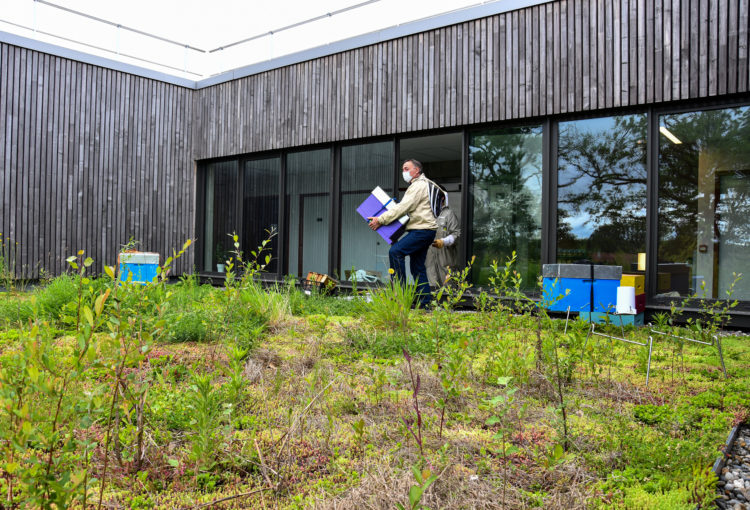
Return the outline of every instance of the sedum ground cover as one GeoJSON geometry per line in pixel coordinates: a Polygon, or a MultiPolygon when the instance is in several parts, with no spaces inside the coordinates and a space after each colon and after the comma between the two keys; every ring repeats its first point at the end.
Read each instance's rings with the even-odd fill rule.
{"type": "MultiPolygon", "coordinates": [[[[0,504],[4,508],[376,508],[707,508],[713,498],[716,482],[709,470],[733,425],[745,419],[750,408],[750,345],[744,336],[722,336],[728,379],[724,379],[715,347],[655,340],[649,385],[645,386],[647,349],[587,334],[587,324],[550,318],[522,300],[499,301],[483,296],[478,313],[452,311],[466,285],[461,278],[435,311],[415,311],[403,306],[410,289],[381,289],[369,300],[307,295],[291,286],[259,288],[250,279],[230,276],[224,288],[202,286],[189,276],[175,284],[115,285],[111,275],[96,279],[85,276],[90,262],[81,255],[71,261],[71,273],[33,291],[0,295],[0,504]]],[[[627,339],[645,342],[648,328],[626,330],[627,339]]]]}

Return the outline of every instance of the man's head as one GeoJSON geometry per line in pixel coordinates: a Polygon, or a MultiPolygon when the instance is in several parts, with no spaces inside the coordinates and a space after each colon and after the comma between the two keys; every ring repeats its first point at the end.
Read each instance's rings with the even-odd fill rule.
{"type": "Polygon", "coordinates": [[[414,159],[405,160],[402,166],[403,177],[406,182],[410,182],[415,178],[422,174],[423,169],[422,164],[418,161],[414,159]]]}

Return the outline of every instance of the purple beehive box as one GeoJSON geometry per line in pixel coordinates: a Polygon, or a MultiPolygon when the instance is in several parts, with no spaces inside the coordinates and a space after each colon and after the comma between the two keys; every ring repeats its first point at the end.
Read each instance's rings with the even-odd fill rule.
{"type": "MultiPolygon", "coordinates": [[[[356,210],[365,220],[369,217],[378,217],[395,204],[391,198],[378,185],[356,210]]],[[[389,244],[392,244],[398,240],[405,230],[405,226],[409,219],[407,215],[405,215],[387,225],[383,225],[375,231],[389,244]]]]}

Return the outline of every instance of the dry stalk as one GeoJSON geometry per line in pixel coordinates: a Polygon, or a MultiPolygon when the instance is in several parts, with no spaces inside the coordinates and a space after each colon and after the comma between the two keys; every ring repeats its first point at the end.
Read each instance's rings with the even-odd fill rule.
{"type": "Polygon", "coordinates": [[[211,502],[200,504],[189,508],[185,510],[195,510],[212,506],[216,505],[220,503],[240,498],[249,496],[257,493],[261,493],[265,491],[274,490],[274,487],[262,487],[262,488],[247,492],[225,497],[211,501],[211,502]]]}
{"type": "Polygon", "coordinates": [[[338,376],[332,380],[322,389],[315,396],[301,412],[297,414],[290,427],[276,442],[276,445],[281,439],[282,443],[277,453],[277,472],[276,474],[279,479],[273,489],[277,489],[281,482],[280,478],[280,474],[282,470],[282,457],[288,443],[288,439],[293,435],[295,429],[300,422],[300,420],[308,411],[323,393],[339,379],[339,376],[338,376]]]}

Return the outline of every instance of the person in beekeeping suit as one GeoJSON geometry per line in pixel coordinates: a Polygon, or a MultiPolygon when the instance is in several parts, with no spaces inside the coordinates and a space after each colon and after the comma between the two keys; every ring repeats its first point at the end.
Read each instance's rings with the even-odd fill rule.
{"type": "Polygon", "coordinates": [[[444,284],[448,275],[448,268],[454,271],[458,270],[458,262],[459,256],[457,242],[460,236],[459,220],[453,210],[449,207],[447,194],[443,195],[444,203],[440,213],[436,220],[437,224],[436,236],[427,254],[426,265],[429,282],[431,287],[439,287],[444,284]]]}

